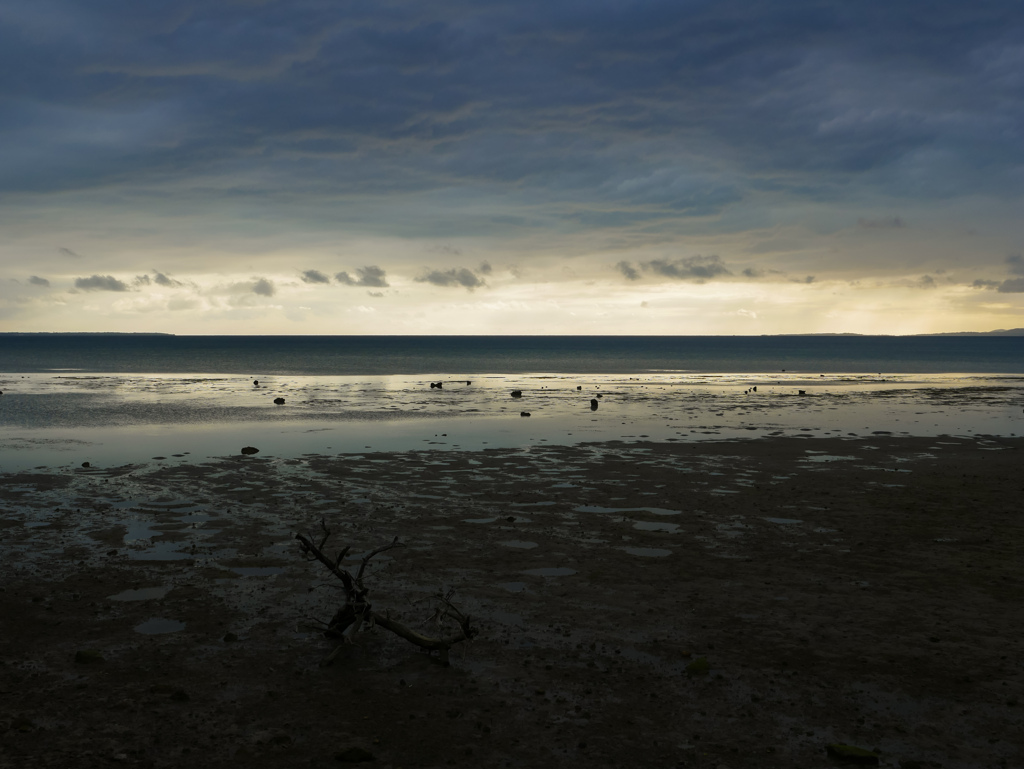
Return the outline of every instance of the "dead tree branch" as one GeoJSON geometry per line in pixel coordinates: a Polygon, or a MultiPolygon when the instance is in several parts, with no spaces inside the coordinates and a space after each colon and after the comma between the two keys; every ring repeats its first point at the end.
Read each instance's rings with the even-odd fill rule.
{"type": "Polygon", "coordinates": [[[325,634],[342,642],[320,665],[330,665],[346,644],[352,643],[355,634],[361,631],[364,625],[377,625],[430,652],[437,651],[440,661],[445,665],[449,665],[449,651],[453,645],[473,638],[479,632],[471,625],[471,618],[456,608],[451,601],[454,590],[434,596],[438,603],[431,618],[439,628],[445,621],[453,621],[457,629],[449,634],[437,637],[425,635],[391,618],[389,614],[375,611],[367,599],[368,589],[362,584],[366,567],[374,557],[391,549],[405,546],[396,537],[390,543],[374,549],[362,557],[355,576],[341,565],[352,547],[346,546],[332,559],[324,551],[331,532],[322,519],[321,524],[322,535],[317,542],[312,533],[294,535],[300,544],[300,551],[305,559],[318,561],[343,583],[345,600],[326,627],[325,634]]]}

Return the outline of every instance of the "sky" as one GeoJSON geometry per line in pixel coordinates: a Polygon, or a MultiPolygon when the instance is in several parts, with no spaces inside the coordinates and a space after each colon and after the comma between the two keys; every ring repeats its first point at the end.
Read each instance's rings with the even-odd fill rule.
{"type": "Polygon", "coordinates": [[[153,331],[183,334],[644,334],[927,333],[1024,327],[1024,8],[1018,0],[771,0],[472,0],[285,0],[4,0],[0,5],[0,331],[153,331]]]}

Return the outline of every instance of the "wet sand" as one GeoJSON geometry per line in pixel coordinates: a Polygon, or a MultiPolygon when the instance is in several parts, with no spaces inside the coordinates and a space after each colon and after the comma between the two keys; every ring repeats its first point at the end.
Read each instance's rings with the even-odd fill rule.
{"type": "Polygon", "coordinates": [[[190,464],[154,463],[7,474],[0,489],[0,767],[338,766],[350,747],[370,752],[381,767],[560,766],[814,767],[830,765],[826,745],[844,743],[879,752],[881,766],[1021,767],[1022,688],[1022,438],[783,438],[699,444],[605,443],[569,447],[270,458],[257,455],[190,464]],[[375,607],[416,626],[428,619],[430,594],[453,586],[456,604],[476,618],[480,636],[453,651],[451,668],[377,627],[326,669],[317,664],[334,646],[309,621],[330,619],[338,595],[323,567],[300,559],[293,533],[313,529],[322,518],[358,554],[398,536],[406,546],[373,560],[367,581],[375,607]]]}

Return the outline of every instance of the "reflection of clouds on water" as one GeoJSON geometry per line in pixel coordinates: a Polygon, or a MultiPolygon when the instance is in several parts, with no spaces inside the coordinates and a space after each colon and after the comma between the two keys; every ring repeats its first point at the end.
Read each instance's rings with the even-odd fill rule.
{"type": "Polygon", "coordinates": [[[800,374],[681,374],[677,372],[642,376],[537,374],[533,375],[387,376],[261,376],[258,388],[248,376],[89,375],[75,376],[36,374],[5,379],[0,423],[0,445],[27,456],[5,460],[5,467],[68,461],[54,453],[90,449],[86,461],[125,462],[189,452],[198,457],[234,455],[242,445],[259,446],[264,456],[289,457],[311,452],[402,451],[426,446],[438,450],[523,447],[545,442],[561,445],[613,440],[644,442],[747,439],[770,435],[834,437],[877,434],[908,435],[1011,435],[1024,433],[1021,409],[1024,381],[1020,376],[895,375],[885,377],[857,375],[812,379],[800,374]],[[595,395],[601,396],[601,411],[592,412],[589,403],[595,395]],[[534,418],[520,421],[523,406],[528,405],[534,418]],[[512,389],[523,391],[517,400],[508,396],[512,389]],[[286,406],[274,406],[276,397],[285,397],[286,406]],[[428,387],[441,380],[444,388],[428,387]]]}

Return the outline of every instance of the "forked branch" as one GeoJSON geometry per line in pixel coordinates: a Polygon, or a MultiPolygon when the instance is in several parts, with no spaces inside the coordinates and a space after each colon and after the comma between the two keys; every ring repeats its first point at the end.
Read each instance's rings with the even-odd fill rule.
{"type": "MultiPolygon", "coordinates": [[[[306,560],[317,560],[341,581],[344,587],[345,601],[327,625],[326,635],[340,639],[344,643],[351,643],[354,635],[365,625],[377,625],[428,651],[437,651],[441,662],[449,665],[449,651],[453,645],[474,638],[479,631],[471,625],[471,618],[460,611],[451,603],[452,591],[434,596],[438,603],[432,618],[439,627],[446,619],[455,622],[456,630],[448,635],[437,637],[425,635],[391,618],[389,614],[375,611],[367,599],[368,590],[363,583],[365,570],[372,558],[391,549],[405,546],[395,537],[390,543],[377,548],[364,555],[355,576],[341,565],[350,550],[348,546],[342,549],[333,560],[323,552],[331,533],[322,519],[321,524],[322,536],[318,543],[311,533],[294,535],[300,544],[300,549],[306,560]]],[[[339,645],[321,664],[330,665],[342,649],[339,645]]]]}

